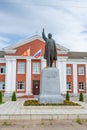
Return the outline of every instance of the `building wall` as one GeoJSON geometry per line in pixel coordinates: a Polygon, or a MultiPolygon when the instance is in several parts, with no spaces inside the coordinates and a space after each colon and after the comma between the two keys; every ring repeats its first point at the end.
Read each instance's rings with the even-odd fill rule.
{"type": "MultiPolygon", "coordinates": [[[[5,93],[13,93],[11,92],[16,91],[18,95],[32,95],[33,93],[33,80],[39,80],[40,82],[40,74],[32,74],[32,63],[35,62],[40,62],[41,66],[41,71],[45,66],[46,68],[46,60],[41,57],[41,59],[33,59],[33,57],[30,58],[30,57],[23,59],[23,56],[22,59],[17,59],[16,57],[14,58],[6,58],[5,62],[7,63],[0,63],[0,66],[4,65],[5,67],[6,65],[6,74],[2,75],[1,73],[0,76],[0,81],[5,81],[5,93]],[[18,74],[17,71],[17,66],[19,65],[17,65],[19,61],[24,62],[25,64],[25,74],[18,74]],[[17,83],[19,80],[23,80],[25,83],[25,87],[24,91],[17,91],[17,83]]],[[[58,60],[56,62],[56,66],[59,70],[60,86],[61,95],[62,94],[66,93],[67,89],[66,88],[66,82],[68,81],[72,82],[72,91],[70,91],[70,93],[75,94],[77,94],[81,92],[80,90],[79,92],[78,86],[79,88],[78,82],[82,82],[82,80],[85,84],[83,92],[82,90],[83,93],[87,93],[87,73],[86,68],[87,70],[87,65],[86,61],[76,61],[72,60],[74,61],[69,61],[69,58],[67,61],[67,58],[63,57],[65,58],[58,58],[58,60]],[[79,66],[83,66],[85,71],[84,70],[85,74],[83,75],[78,75],[78,68],[79,66]],[[72,75],[68,76],[66,74],[66,68],[67,66],[71,66],[72,70],[72,75]]]]}
{"type": "MultiPolygon", "coordinates": [[[[86,60],[82,59],[68,59],[67,65],[68,64],[72,64],[73,66],[73,94],[79,94],[81,91],[80,89],[79,91],[79,82],[84,82],[84,90],[82,90],[83,93],[87,94],[87,64],[86,60]],[[78,72],[78,67],[80,67],[80,66],[84,67],[84,75],[79,75],[78,72]]],[[[72,76],[71,79],[69,76],[70,80],[72,80],[72,76]]]]}
{"type": "MultiPolygon", "coordinates": [[[[4,82],[3,83],[4,85],[5,80],[5,73],[2,73],[1,70],[2,65],[4,68],[6,65],[6,63],[0,63],[0,83],[4,82]]],[[[5,90],[5,84],[2,88],[1,91],[4,92],[5,90]]]]}
{"type": "Polygon", "coordinates": [[[84,90],[82,90],[83,94],[84,93],[86,93],[86,64],[77,64],[77,76],[78,88],[78,93],[79,93],[82,91],[80,89],[79,91],[79,82],[84,82],[84,90]],[[83,67],[84,69],[84,75],[79,75],[78,73],[78,69],[79,67],[83,67]]]}
{"type": "Polygon", "coordinates": [[[26,70],[27,72],[26,67],[26,59],[17,59],[16,62],[16,87],[15,85],[16,89],[16,93],[26,93],[26,77],[27,79],[26,74],[26,70]],[[19,62],[23,62],[25,65],[25,72],[21,74],[22,73],[18,73],[18,64],[19,62]],[[19,81],[23,81],[24,83],[24,90],[22,90],[22,91],[17,89],[18,80],[19,81]]]}
{"type": "Polygon", "coordinates": [[[66,82],[70,82],[72,86],[72,87],[69,91],[68,89],[68,92],[73,93],[73,68],[73,64],[66,64],[66,67],[70,67],[71,69],[71,74],[69,75],[66,74],[66,82]]]}
{"type": "MultiPolygon", "coordinates": [[[[10,94],[14,91],[16,91],[17,95],[32,95],[35,93],[34,88],[35,86],[36,92],[38,92],[39,94],[40,88],[39,89],[39,91],[37,91],[37,87],[39,87],[40,83],[41,70],[46,67],[47,67],[46,61],[43,57],[44,54],[45,44],[44,42],[37,39],[32,41],[31,41],[27,43],[14,48],[17,51],[14,53],[7,53],[5,57],[6,58],[0,58],[0,66],[6,66],[6,73],[4,74],[0,74],[0,82],[5,81],[5,94],[11,95],[10,94]],[[33,75],[32,70],[32,68],[33,62],[39,62],[40,64],[40,73],[36,74],[34,73],[33,75]],[[25,64],[25,73],[18,73],[18,62],[24,62],[25,64]],[[24,81],[24,90],[19,90],[17,89],[18,83],[18,81],[24,81]],[[38,59],[33,56],[38,50],[42,49],[41,57],[39,58],[38,59]],[[30,55],[28,56],[23,56],[23,53],[28,49],[30,49],[30,55]]],[[[60,80],[60,90],[61,94],[65,94],[67,90],[66,83],[68,82],[72,82],[72,88],[69,92],[73,94],[77,94],[81,92],[79,89],[79,82],[84,82],[84,89],[82,92],[86,93],[87,95],[87,63],[86,59],[69,59],[68,56],[67,52],[63,52],[57,48],[58,52],[59,50],[57,57],[58,55],[58,58],[56,62],[54,63],[54,67],[57,67],[59,70],[59,77],[58,77],[60,80]],[[79,67],[82,66],[84,67],[84,75],[78,75],[78,67],[79,67]],[[66,67],[67,67],[70,66],[72,74],[70,75],[66,75],[66,67]]]]}
{"type": "MultiPolygon", "coordinates": [[[[5,81],[5,74],[1,73],[3,74],[0,74],[0,82],[3,81],[5,81]]],[[[6,66],[6,63],[0,63],[0,68],[2,66],[6,66]]]]}

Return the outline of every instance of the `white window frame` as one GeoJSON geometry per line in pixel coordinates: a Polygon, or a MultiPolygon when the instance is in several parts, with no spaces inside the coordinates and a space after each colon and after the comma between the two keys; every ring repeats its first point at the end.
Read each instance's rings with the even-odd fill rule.
{"type": "Polygon", "coordinates": [[[5,82],[0,82],[0,90],[5,90],[5,82]]]}
{"type": "Polygon", "coordinates": [[[41,68],[40,67],[40,62],[32,62],[32,74],[40,74],[41,69],[40,71],[41,68]]]}
{"type": "Polygon", "coordinates": [[[0,74],[5,74],[6,68],[6,66],[0,66],[0,74]],[[4,70],[1,70],[2,69],[4,70]],[[3,71],[3,72],[2,73],[2,71],[3,71]]]}
{"type": "Polygon", "coordinates": [[[66,69],[66,75],[72,75],[72,71],[70,66],[67,66],[66,69]]]}
{"type": "Polygon", "coordinates": [[[25,85],[24,81],[18,81],[17,84],[17,91],[24,91],[25,85]],[[22,85],[22,88],[20,88],[21,86],[19,85],[22,85]]]}
{"type": "Polygon", "coordinates": [[[72,89],[72,82],[66,82],[66,89],[69,91],[73,90],[72,89]],[[70,88],[70,86],[71,86],[71,87],[70,88]]]}
{"type": "Polygon", "coordinates": [[[18,74],[25,74],[25,62],[18,62],[18,74]]]}
{"type": "Polygon", "coordinates": [[[79,66],[78,69],[78,75],[84,75],[84,66],[79,66]]]}
{"type": "Polygon", "coordinates": [[[84,91],[85,83],[83,82],[79,82],[79,91],[84,91]]]}

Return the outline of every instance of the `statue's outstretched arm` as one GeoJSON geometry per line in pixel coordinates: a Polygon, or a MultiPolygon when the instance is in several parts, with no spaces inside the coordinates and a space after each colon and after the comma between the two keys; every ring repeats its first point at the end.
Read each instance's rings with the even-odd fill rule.
{"type": "Polygon", "coordinates": [[[44,32],[44,28],[43,27],[42,36],[45,41],[47,41],[47,37],[46,37],[44,32]]]}

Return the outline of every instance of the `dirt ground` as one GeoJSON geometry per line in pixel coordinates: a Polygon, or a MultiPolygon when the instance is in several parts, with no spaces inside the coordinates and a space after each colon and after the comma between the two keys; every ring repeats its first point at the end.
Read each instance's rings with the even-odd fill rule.
{"type": "Polygon", "coordinates": [[[87,120],[83,120],[77,119],[79,120],[36,120],[38,121],[34,120],[31,121],[27,120],[23,120],[19,121],[21,120],[17,121],[13,120],[12,121],[10,120],[6,120],[0,121],[0,130],[80,130],[84,129],[82,130],[87,130],[87,120]]]}

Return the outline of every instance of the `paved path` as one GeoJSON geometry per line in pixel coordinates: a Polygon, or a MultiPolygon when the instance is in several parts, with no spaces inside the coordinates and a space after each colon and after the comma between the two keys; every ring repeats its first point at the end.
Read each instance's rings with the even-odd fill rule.
{"type": "Polygon", "coordinates": [[[77,102],[82,105],[82,109],[81,107],[79,108],[65,108],[67,107],[55,108],[54,107],[50,108],[50,107],[46,109],[47,108],[42,107],[44,108],[37,108],[39,107],[31,108],[33,107],[29,108],[24,108],[23,106],[23,102],[25,101],[19,101],[13,102],[9,101],[4,104],[0,105],[0,119],[4,120],[5,119],[11,119],[9,120],[16,119],[26,119],[24,120],[29,119],[33,119],[31,120],[36,119],[34,120],[39,119],[75,119],[79,118],[83,119],[87,119],[87,103],[83,102],[77,102]]]}

